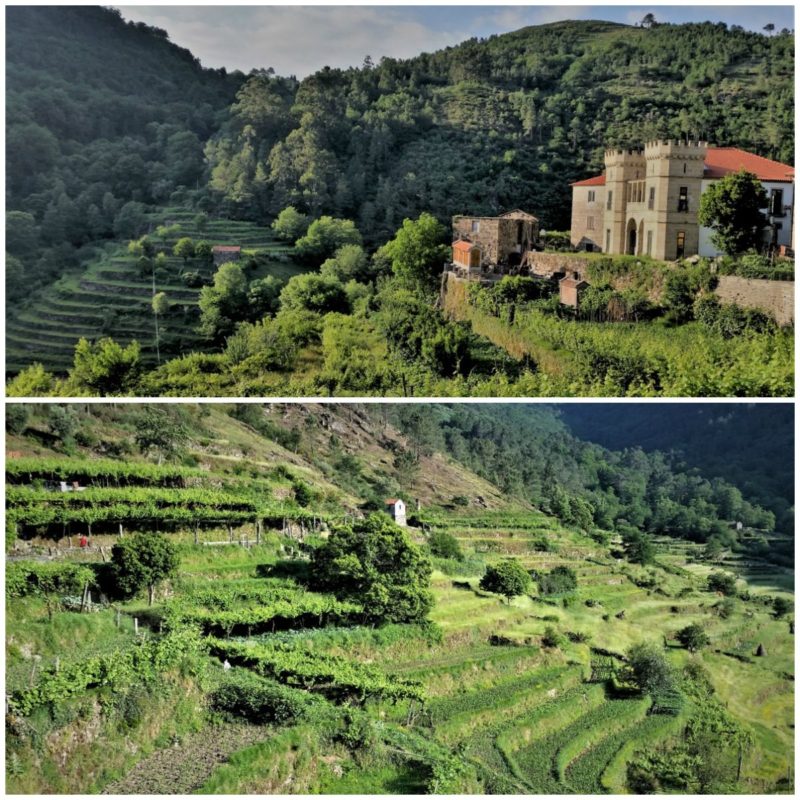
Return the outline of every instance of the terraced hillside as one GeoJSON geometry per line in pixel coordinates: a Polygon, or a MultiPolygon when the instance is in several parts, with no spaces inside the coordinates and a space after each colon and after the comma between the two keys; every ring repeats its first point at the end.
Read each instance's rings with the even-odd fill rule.
{"type": "Polygon", "coordinates": [[[393,793],[597,794],[642,791],[642,769],[659,775],[657,791],[704,792],[733,786],[747,793],[791,792],[794,739],[793,617],[775,612],[771,597],[793,597],[786,579],[750,586],[751,563],[725,563],[738,578],[736,596],[709,591],[708,571],[695,546],[659,538],[655,563],[642,567],[623,558],[617,537],[565,526],[553,517],[509,499],[441,454],[423,455],[419,474],[405,488],[391,456],[408,444],[404,437],[356,408],[290,406],[267,414],[268,426],[229,407],[192,409],[183,420],[191,435],[180,462],[158,466],[133,453],[113,459],[133,429],[131,407],[83,412],[82,444],[71,458],[54,450],[39,410],[23,433],[7,437],[10,541],[7,592],[7,691],[10,696],[8,786],[14,792],[393,793]],[[453,536],[462,553],[430,556],[432,605],[427,622],[373,624],[358,596],[338,597],[312,585],[308,563],[342,523],[356,524],[367,488],[381,481],[380,491],[425,498],[406,535],[424,551],[432,551],[436,533],[453,536]],[[178,545],[178,574],[157,590],[152,607],[141,597],[103,599],[109,548],[137,530],[157,529],[178,545]],[[676,694],[642,691],[630,675],[632,646],[654,644],[678,677],[676,694]],[[509,600],[480,587],[485,571],[511,557],[537,578],[509,600]],[[93,613],[78,613],[76,591],[46,589],[52,570],[68,580],[95,581],[93,613]],[[659,763],[685,764],[686,746],[716,753],[705,771],[673,772],[670,784],[659,763]],[[550,594],[540,579],[561,566],[575,572],[576,588],[550,594]],[[703,628],[709,643],[689,652],[677,633],[694,622],[703,628]],[[452,485],[467,487],[468,503],[452,504],[452,485]],[[59,480],[78,482],[83,492],[53,491],[59,480]],[[719,739],[739,743],[719,750],[719,739]]]}
{"type": "Polygon", "coordinates": [[[188,286],[181,276],[184,271],[198,272],[204,283],[209,283],[213,274],[213,265],[192,259],[186,264],[171,252],[178,238],[186,237],[215,244],[241,245],[244,259],[258,255],[258,266],[248,272],[249,279],[273,275],[285,280],[305,269],[292,261],[291,248],[277,241],[269,228],[247,222],[211,218],[199,230],[194,211],[168,207],[150,215],[150,232],[157,246],[168,257],[162,272],[143,271],[136,256],[128,252],[127,243],[109,243],[97,250],[97,256],[78,272],[66,274],[51,286],[33,292],[25,302],[8,310],[6,371],[11,375],[37,360],[50,371],[63,374],[72,363],[75,345],[82,336],[92,341],[107,335],[124,344],[136,340],[141,344],[144,361],[152,366],[156,363],[155,324],[151,303],[154,292],[165,292],[170,303],[170,313],[159,318],[162,359],[183,354],[193,349],[208,349],[209,345],[197,333],[199,286],[188,286]],[[160,238],[155,232],[162,224],[170,230],[160,238]]]}

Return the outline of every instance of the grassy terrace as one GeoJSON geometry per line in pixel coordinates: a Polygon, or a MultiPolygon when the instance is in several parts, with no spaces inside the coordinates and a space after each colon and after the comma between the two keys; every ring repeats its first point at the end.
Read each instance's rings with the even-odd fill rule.
{"type": "MultiPolygon", "coordinates": [[[[621,654],[638,641],[667,641],[669,657],[676,667],[693,660],[703,664],[721,701],[753,734],[755,745],[743,764],[743,781],[750,791],[763,791],[787,774],[793,749],[793,643],[786,620],[775,620],[764,606],[737,600],[734,613],[725,619],[713,611],[718,598],[704,589],[706,572],[690,561],[698,556],[696,546],[668,540],[659,541],[659,560],[669,564],[669,574],[657,566],[646,569],[619,560],[591,539],[538,512],[434,513],[435,525],[457,537],[467,557],[456,572],[439,560],[431,582],[436,602],[430,616],[443,632],[438,642],[412,626],[390,626],[386,631],[347,624],[275,634],[234,631],[235,642],[267,646],[274,641],[290,643],[296,651],[344,659],[357,667],[420,682],[428,699],[426,710],[409,727],[405,707],[370,701],[365,712],[380,722],[387,748],[379,759],[351,753],[344,744],[321,744],[318,728],[308,723],[261,731],[255,741],[240,742],[224,763],[202,769],[201,791],[212,793],[271,792],[425,792],[427,747],[456,753],[480,778],[482,792],[576,794],[625,793],[626,766],[639,747],[675,741],[693,710],[687,705],[678,717],[649,714],[650,698],[616,693],[611,685],[591,681],[596,648],[621,654]],[[578,590],[573,599],[532,593],[508,602],[477,587],[485,565],[510,554],[539,571],[566,564],[578,574],[578,590]],[[693,657],[671,638],[677,630],[695,620],[704,626],[712,645],[693,657]],[[566,637],[559,647],[545,647],[541,639],[550,626],[566,637]],[[535,552],[532,541],[545,534],[554,552],[535,552]],[[659,579],[652,589],[635,585],[649,573],[659,579]],[[767,655],[752,657],[760,643],[767,655]]],[[[71,660],[131,645],[131,616],[142,616],[155,634],[160,616],[175,602],[183,609],[208,609],[209,592],[226,594],[228,614],[251,613],[252,599],[269,590],[281,598],[292,595],[292,580],[269,576],[272,567],[284,560],[290,541],[274,533],[262,547],[202,548],[182,534],[182,564],[173,597],[149,612],[141,601],[121,605],[123,624],[118,628],[111,608],[89,616],[58,612],[49,627],[38,599],[14,600],[8,644],[9,687],[22,686],[29,680],[30,652],[41,654],[44,668],[69,646],[71,660]]],[[[163,707],[154,704],[147,719],[160,732],[131,755],[117,732],[103,743],[115,755],[97,772],[90,786],[136,786],[148,763],[140,760],[175,735],[181,740],[170,763],[180,775],[193,750],[191,730],[208,731],[194,693],[185,691],[174,719],[163,717],[163,707]]],[[[75,788],[77,776],[47,774],[48,787],[75,788]]],[[[218,678],[219,660],[210,658],[210,677],[218,678]]],[[[21,792],[27,787],[14,779],[10,788],[21,792]]],[[[225,728],[213,735],[234,735],[225,728]]],[[[301,602],[315,601],[309,592],[301,602]]]]}
{"type": "MultiPolygon", "coordinates": [[[[14,373],[36,360],[42,362],[46,369],[63,374],[71,364],[75,345],[82,336],[93,341],[107,335],[124,344],[139,340],[145,362],[153,365],[156,359],[154,322],[151,305],[154,286],[152,277],[141,273],[135,257],[127,253],[127,243],[110,243],[80,270],[63,276],[55,283],[36,292],[22,305],[7,312],[7,373],[14,373]]],[[[194,226],[195,212],[169,207],[151,215],[151,230],[162,224],[180,225],[180,230],[157,244],[168,252],[166,268],[169,276],[156,279],[155,292],[165,292],[172,305],[170,313],[159,319],[162,358],[175,356],[206,346],[195,330],[197,324],[199,289],[187,287],[179,275],[186,269],[199,272],[207,282],[213,274],[213,267],[191,261],[186,265],[171,253],[175,241],[184,236],[217,244],[240,244],[245,254],[269,256],[257,271],[248,276],[252,279],[271,274],[285,280],[304,270],[291,260],[291,249],[275,240],[270,228],[243,221],[210,219],[202,232],[194,226]]]]}

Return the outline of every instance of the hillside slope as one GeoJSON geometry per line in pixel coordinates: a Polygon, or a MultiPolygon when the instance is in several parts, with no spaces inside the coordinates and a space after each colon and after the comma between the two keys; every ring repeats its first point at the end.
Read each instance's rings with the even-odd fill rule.
{"type": "Polygon", "coordinates": [[[536,214],[546,230],[569,228],[570,182],[601,170],[605,146],[632,146],[655,138],[689,136],[724,146],[737,146],[790,163],[793,157],[793,37],[788,31],[771,37],[720,24],[657,25],[647,29],[602,22],[574,21],[531,27],[404,60],[384,59],[377,66],[343,71],[326,68],[303,80],[294,92],[281,78],[252,77],[242,90],[228,122],[207,148],[212,166],[211,189],[237,205],[242,214],[274,213],[290,203],[314,213],[334,213],[354,219],[369,242],[385,241],[404,219],[428,210],[443,221],[458,213],[491,214],[519,207],[536,214]],[[317,178],[313,191],[304,177],[311,169],[317,178]]]}
{"type": "MultiPolygon", "coordinates": [[[[13,793],[418,794],[791,793],[794,738],[793,569],[711,559],[697,543],[656,536],[653,560],[642,566],[614,532],[561,520],[502,493],[433,447],[436,429],[461,444],[460,461],[493,445],[512,461],[521,458],[520,414],[489,406],[484,417],[450,407],[428,427],[414,409],[325,405],[152,407],[87,405],[10,408],[6,484],[9,530],[6,576],[6,784],[13,793]],[[108,547],[134,548],[155,540],[175,552],[175,571],[155,586],[123,593],[108,547]],[[391,491],[412,500],[412,523],[404,533],[383,514],[354,519],[391,491]],[[510,559],[527,580],[507,597],[489,590],[482,579],[510,559]],[[668,686],[642,684],[630,668],[637,645],[655,654],[668,686]],[[418,590],[428,599],[422,616],[395,618],[418,590]],[[415,563],[422,566],[423,586],[393,583],[415,563]],[[370,567],[350,591],[340,580],[363,559],[370,567]],[[344,537],[350,544],[333,565],[317,557],[344,537]],[[695,624],[706,638],[687,649],[682,631],[695,624]],[[83,491],[58,491],[57,481],[76,482],[83,491]],[[710,575],[728,574],[723,597],[710,575]],[[319,586],[332,568],[335,587],[319,586]],[[423,498],[422,512],[413,511],[413,497],[423,498]],[[389,596],[372,591],[376,580],[389,596]]],[[[570,483],[570,441],[553,412],[538,407],[529,417],[537,447],[558,453],[560,480],[570,483]]]]}

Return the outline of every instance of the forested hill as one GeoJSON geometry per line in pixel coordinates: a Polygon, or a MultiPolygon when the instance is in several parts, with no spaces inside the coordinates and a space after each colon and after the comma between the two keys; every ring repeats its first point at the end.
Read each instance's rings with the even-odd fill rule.
{"type": "Polygon", "coordinates": [[[794,503],[794,408],[789,404],[770,405],[768,411],[749,404],[728,404],[722,407],[705,404],[627,404],[622,415],[617,404],[563,404],[560,408],[561,417],[575,435],[582,439],[598,443],[613,450],[636,447],[649,451],[661,450],[677,453],[679,461],[702,470],[704,474],[722,477],[734,484],[750,499],[773,510],[787,532],[791,530],[792,516],[789,512],[794,503]]]}
{"type": "Polygon", "coordinates": [[[324,69],[298,83],[266,74],[253,75],[242,89],[225,128],[208,146],[212,190],[240,214],[269,215],[290,204],[315,214],[331,213],[354,219],[367,241],[386,240],[404,219],[427,209],[444,221],[454,213],[492,213],[520,206],[538,215],[544,227],[564,229],[569,224],[570,182],[601,170],[604,146],[633,144],[657,137],[688,135],[791,162],[793,158],[793,35],[788,32],[767,36],[720,24],[657,25],[648,29],[601,22],[564,22],[524,29],[405,60],[383,59],[377,66],[366,60],[362,69],[324,69]]]}
{"type": "MultiPolygon", "coordinates": [[[[622,529],[630,526],[653,533],[704,541],[715,538],[728,543],[732,534],[728,521],[741,519],[753,527],[771,529],[777,523],[778,529],[789,535],[793,533],[791,416],[754,408],[745,425],[731,424],[718,429],[713,438],[716,451],[738,452],[726,474],[711,460],[698,469],[700,458],[689,458],[712,441],[712,436],[699,437],[696,447],[679,433],[672,440],[668,420],[664,418],[660,449],[642,449],[649,437],[638,439],[634,430],[605,447],[591,442],[592,434],[573,433],[565,422],[578,416],[567,403],[553,408],[541,404],[442,405],[423,409],[403,405],[389,406],[392,421],[422,448],[444,451],[482,477],[495,482],[509,495],[522,497],[568,523],[622,529]],[[760,464],[766,440],[771,435],[774,467],[757,479],[746,463],[751,453],[760,464]]],[[[584,417],[597,414],[598,428],[616,421],[625,429],[619,405],[586,404],[584,417]]],[[[715,414],[735,418],[738,412],[728,406],[715,414]]],[[[654,415],[666,408],[661,404],[650,413],[650,425],[654,415]]],[[[706,416],[715,413],[707,407],[706,416]]]]}
{"type": "Polygon", "coordinates": [[[170,43],[165,31],[138,23],[126,23],[116,10],[96,7],[11,6],[6,9],[7,216],[8,250],[12,257],[7,269],[10,290],[30,291],[30,286],[48,280],[79,260],[81,246],[98,239],[130,236],[144,205],[184,200],[187,188],[205,184],[204,143],[216,131],[245,76],[204,69],[189,51],[170,43]]]}

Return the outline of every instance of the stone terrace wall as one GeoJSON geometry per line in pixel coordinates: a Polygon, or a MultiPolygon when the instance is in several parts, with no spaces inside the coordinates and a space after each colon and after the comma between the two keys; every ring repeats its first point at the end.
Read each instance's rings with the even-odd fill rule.
{"type": "Polygon", "coordinates": [[[794,282],[744,278],[736,276],[720,276],[715,294],[722,302],[733,303],[746,308],[759,308],[772,314],[780,325],[794,324],[794,282]]]}
{"type": "Polygon", "coordinates": [[[569,273],[577,272],[581,279],[587,280],[588,263],[586,259],[567,253],[548,253],[532,251],[528,255],[528,261],[531,271],[534,275],[548,277],[557,272],[569,273]]]}

